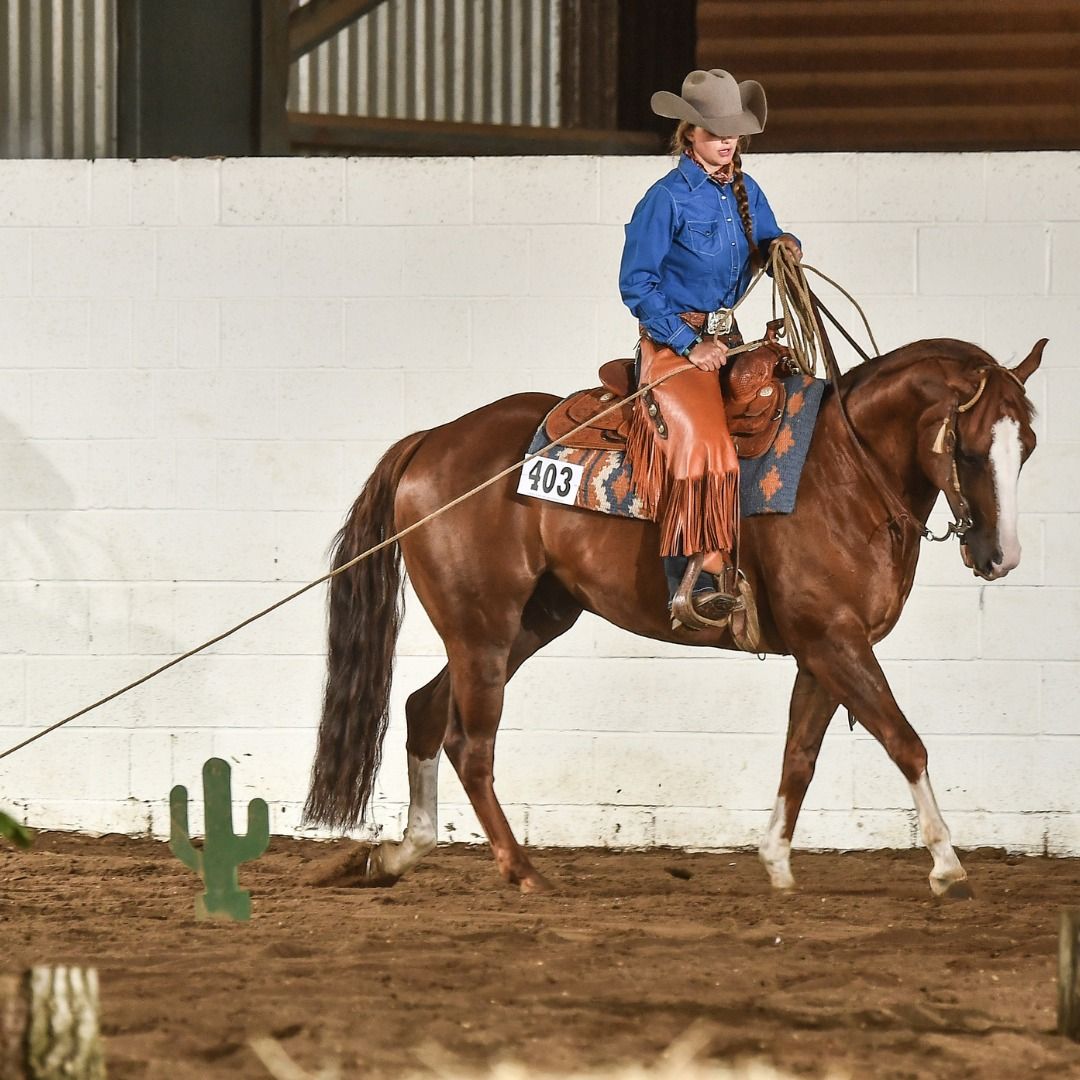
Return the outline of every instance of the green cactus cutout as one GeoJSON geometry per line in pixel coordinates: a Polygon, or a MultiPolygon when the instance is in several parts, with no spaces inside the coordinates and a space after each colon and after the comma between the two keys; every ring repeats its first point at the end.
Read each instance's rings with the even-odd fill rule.
{"type": "Polygon", "coordinates": [[[201,850],[192,846],[188,826],[188,791],[183,785],[176,785],[170,793],[171,831],[169,846],[173,854],[202,878],[206,891],[195,900],[196,919],[247,921],[251,915],[250,892],[239,889],[237,869],[240,863],[256,859],[266,850],[269,842],[268,805],[262,798],[250,800],[248,808],[248,832],[240,837],[233,832],[231,789],[231,767],[221,758],[209,758],[202,767],[205,808],[205,837],[201,850]]]}

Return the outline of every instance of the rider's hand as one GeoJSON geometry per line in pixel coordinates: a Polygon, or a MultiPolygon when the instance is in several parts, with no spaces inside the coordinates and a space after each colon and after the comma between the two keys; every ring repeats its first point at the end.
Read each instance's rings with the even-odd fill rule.
{"type": "Polygon", "coordinates": [[[784,233],[774,239],[770,244],[770,249],[776,245],[780,245],[787,249],[797,262],[802,260],[802,249],[797,239],[791,233],[784,233]]]}
{"type": "Polygon", "coordinates": [[[694,346],[686,358],[698,369],[706,371],[718,371],[727,363],[728,348],[723,342],[709,336],[694,346]]]}

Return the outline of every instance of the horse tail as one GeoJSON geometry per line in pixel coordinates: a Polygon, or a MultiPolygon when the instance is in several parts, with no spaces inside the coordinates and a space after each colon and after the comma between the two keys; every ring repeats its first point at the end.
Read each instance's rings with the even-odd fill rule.
{"type": "MultiPolygon", "coordinates": [[[[364,818],[379,767],[387,727],[395,647],[404,608],[402,556],[396,541],[330,580],[329,597],[328,665],[323,708],[303,821],[346,830],[364,818]]],[[[427,432],[418,432],[399,441],[386,452],[358,496],[333,545],[333,568],[339,568],[394,534],[394,499],[401,477],[427,432]]]]}

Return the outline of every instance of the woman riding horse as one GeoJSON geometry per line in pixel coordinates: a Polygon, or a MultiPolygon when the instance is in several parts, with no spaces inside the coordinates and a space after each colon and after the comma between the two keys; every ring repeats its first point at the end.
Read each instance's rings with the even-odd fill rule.
{"type": "MultiPolygon", "coordinates": [[[[364,853],[363,879],[369,885],[391,884],[417,864],[438,840],[438,762],[444,749],[491,844],[501,876],[528,892],[549,887],[514,835],[494,788],[494,755],[507,681],[530,657],[568,631],[586,610],[635,634],[684,645],[737,649],[730,626],[691,631],[667,617],[658,554],[720,553],[733,545],[737,511],[727,509],[727,536],[664,535],[679,499],[667,499],[660,524],[604,515],[516,494],[515,464],[558,399],[534,392],[502,399],[449,423],[405,437],[387,451],[356,501],[337,539],[330,592],[328,677],[305,817],[315,823],[347,829],[362,820],[373,794],[389,720],[394,653],[402,612],[403,568],[446,649],[447,663],[405,706],[410,797],[406,832],[400,841],[384,839],[364,853]]],[[[1019,563],[1017,486],[1021,467],[1036,446],[1024,384],[1040,365],[1045,338],[1011,370],[971,343],[940,339],[913,342],[850,371],[823,398],[793,512],[747,518],[739,564],[756,599],[762,652],[794,656],[796,667],[779,788],[760,854],[774,888],[791,889],[790,844],[827,727],[842,705],[880,742],[909,785],[933,864],[928,880],[935,895],[968,895],[967,881],[929,783],[926,748],[899,706],[872,648],[895,626],[912,586],[925,523],[941,491],[953,509],[965,563],[984,580],[1000,579],[1019,563]]],[[[724,71],[689,75],[681,97],[657,95],[653,108],[688,121],[679,137],[692,154],[645,196],[628,229],[623,292],[643,323],[642,378],[651,380],[662,363],[685,365],[681,349],[696,369],[664,383],[683,397],[656,394],[657,410],[699,409],[712,430],[724,430],[717,375],[727,353],[723,340],[700,341],[679,313],[712,313],[714,325],[746,290],[749,263],[776,241],[799,251],[796,239],[780,232],[759,188],[740,172],[731,138],[763,128],[766,102],[758,84],[736,85],[724,71]],[[723,210],[744,200],[740,231],[723,210]]],[[[734,472],[734,459],[691,444],[678,461],[667,446],[671,492],[697,481],[694,496],[734,472]]],[[[583,760],[597,784],[596,799],[617,780],[583,760]]]]}
{"type": "Polygon", "coordinates": [[[703,554],[705,570],[716,576],[715,588],[703,573],[694,586],[693,603],[699,615],[716,619],[735,607],[734,580],[726,574],[738,539],[738,461],[727,426],[717,371],[725,364],[729,347],[742,342],[731,315],[772,244],[781,244],[801,258],[799,240],[781,230],[760,186],[742,171],[740,155],[750,136],[764,130],[767,108],[763,87],[752,79],[739,83],[725,70],[692,71],[683,82],[682,97],[663,90],[651,98],[654,113],[679,120],[671,148],[679,157],[678,165],[646,191],[627,226],[619,281],[622,298],[641,325],[641,382],[650,382],[688,361],[699,370],[670,380],[639,404],[627,452],[639,495],[661,525],[661,547],[671,600],[687,568],[689,555],[703,554]],[[654,435],[659,416],[667,419],[661,438],[654,435]]]}

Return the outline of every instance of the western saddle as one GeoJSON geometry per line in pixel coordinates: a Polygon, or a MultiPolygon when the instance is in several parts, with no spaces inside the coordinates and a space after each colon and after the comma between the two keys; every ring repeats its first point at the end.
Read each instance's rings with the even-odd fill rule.
{"type": "MultiPolygon", "coordinates": [[[[776,437],[784,415],[787,394],[781,378],[796,371],[789,349],[776,340],[776,326],[770,322],[766,339],[756,348],[737,355],[719,374],[729,428],[738,456],[745,459],[758,457],[767,452],[776,437]]],[[[635,391],[634,359],[616,359],[606,363],[598,370],[602,386],[576,392],[557,404],[547,418],[546,429],[549,439],[569,447],[616,451],[623,450],[629,433],[633,402],[628,402],[568,438],[567,434],[635,391]]],[[[664,436],[663,420],[654,414],[660,436],[664,436]]]]}

